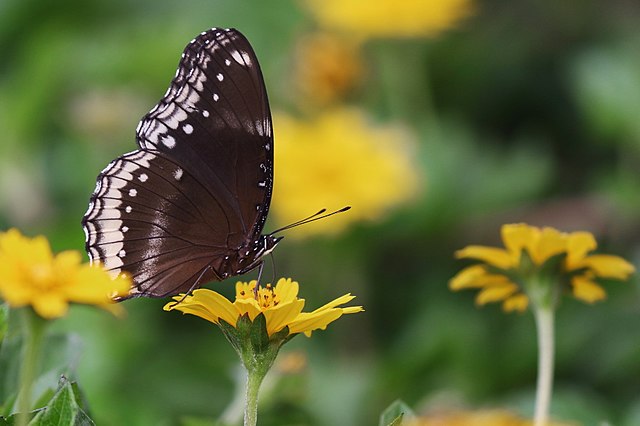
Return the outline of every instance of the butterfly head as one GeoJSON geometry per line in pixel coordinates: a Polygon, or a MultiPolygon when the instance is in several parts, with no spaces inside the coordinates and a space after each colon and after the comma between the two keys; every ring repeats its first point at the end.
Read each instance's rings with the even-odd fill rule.
{"type": "Polygon", "coordinates": [[[261,248],[258,252],[256,257],[261,258],[271,253],[279,242],[281,240],[285,237],[282,236],[276,237],[270,234],[268,235],[264,235],[260,237],[261,248]]]}
{"type": "Polygon", "coordinates": [[[239,249],[236,269],[233,273],[233,275],[240,275],[250,271],[256,268],[263,262],[263,258],[274,250],[279,241],[284,237],[276,237],[270,234],[268,235],[261,235],[260,238],[254,241],[251,248],[243,249],[239,249]]]}

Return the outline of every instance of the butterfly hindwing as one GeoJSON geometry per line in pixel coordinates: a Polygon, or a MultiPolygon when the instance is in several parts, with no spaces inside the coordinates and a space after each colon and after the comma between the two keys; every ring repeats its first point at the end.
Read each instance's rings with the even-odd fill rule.
{"type": "MultiPolygon", "coordinates": [[[[87,233],[87,248],[92,259],[98,259],[114,274],[125,271],[131,274],[136,284],[136,291],[143,295],[161,295],[168,290],[160,283],[170,279],[171,292],[187,291],[204,268],[226,251],[226,247],[212,244],[207,235],[228,234],[229,225],[225,222],[213,222],[211,212],[203,211],[202,206],[218,206],[207,190],[184,169],[162,154],[148,151],[134,151],[115,160],[101,173],[87,213],[84,220],[84,226],[87,233]]],[[[216,272],[219,263],[210,266],[206,273],[208,277],[216,272]]]]}

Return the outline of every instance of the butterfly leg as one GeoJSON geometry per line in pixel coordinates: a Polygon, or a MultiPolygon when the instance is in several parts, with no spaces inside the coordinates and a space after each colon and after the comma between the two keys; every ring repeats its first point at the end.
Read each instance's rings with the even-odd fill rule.
{"type": "Polygon", "coordinates": [[[254,288],[254,297],[257,301],[258,295],[258,290],[263,271],[264,265],[264,263],[265,262],[261,261],[258,268],[258,275],[256,284],[254,288]]]}
{"type": "Polygon", "coordinates": [[[172,305],[173,308],[183,302],[186,298],[186,297],[190,295],[196,287],[198,287],[199,282],[207,271],[211,269],[211,265],[207,265],[200,274],[188,291],[183,295],[181,299],[172,305]]]}

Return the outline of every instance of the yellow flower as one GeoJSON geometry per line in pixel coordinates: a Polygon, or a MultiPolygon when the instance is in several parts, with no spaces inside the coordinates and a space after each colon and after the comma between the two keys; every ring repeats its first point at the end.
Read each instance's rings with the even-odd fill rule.
{"type": "Polygon", "coordinates": [[[12,307],[20,307],[30,305],[42,317],[48,319],[60,317],[66,314],[69,302],[97,305],[104,308],[113,308],[113,297],[126,295],[131,287],[130,279],[122,276],[112,280],[107,272],[98,267],[81,263],[81,254],[76,251],[65,251],[53,256],[46,237],[40,236],[31,239],[24,236],[15,228],[0,234],[0,296],[12,307]]]}
{"type": "Polygon", "coordinates": [[[234,327],[242,316],[247,316],[252,323],[259,314],[263,314],[266,320],[267,334],[271,336],[288,326],[288,335],[303,333],[309,337],[314,330],[320,329],[324,330],[328,324],[338,319],[344,314],[349,314],[363,311],[362,306],[340,307],[354,299],[353,295],[347,294],[311,312],[302,312],[306,301],[297,297],[299,287],[298,283],[289,279],[280,278],[275,287],[268,284],[264,287],[260,286],[257,293],[257,300],[254,294],[255,280],[248,283],[240,282],[236,283],[236,297],[233,303],[222,295],[209,289],[196,289],[190,296],[178,295],[173,298],[177,302],[169,302],[164,306],[164,310],[168,311],[176,309],[184,313],[193,314],[218,325],[222,320],[234,327]]]}
{"type": "Polygon", "coordinates": [[[502,238],[505,248],[478,246],[469,246],[456,252],[456,257],[474,259],[483,263],[467,267],[452,278],[449,284],[451,289],[477,288],[482,289],[475,300],[480,305],[491,302],[503,301],[503,310],[508,311],[524,311],[527,307],[533,290],[532,283],[536,285],[549,279],[549,273],[557,282],[568,282],[575,298],[590,303],[606,298],[605,290],[594,280],[601,278],[624,280],[636,270],[630,263],[620,257],[611,255],[588,255],[598,247],[592,233],[584,232],[563,233],[548,227],[542,229],[524,224],[509,224],[502,227],[502,238]]]}
{"type": "Polygon", "coordinates": [[[303,102],[309,100],[316,104],[325,105],[343,97],[349,90],[353,88],[363,72],[363,68],[357,44],[345,38],[328,33],[318,33],[301,38],[297,46],[293,70],[295,84],[302,96],[295,96],[303,102]]]}
{"type": "Polygon", "coordinates": [[[392,207],[408,199],[415,194],[418,186],[418,177],[412,164],[410,137],[400,127],[373,125],[361,111],[347,108],[336,108],[325,112],[313,120],[304,121],[282,114],[276,114],[274,121],[278,144],[275,154],[276,176],[272,206],[273,214],[280,225],[286,225],[307,216],[320,208],[337,209],[349,204],[353,207],[349,212],[299,228],[289,235],[297,236],[340,231],[350,223],[357,221],[378,219],[392,207]]]}
{"type": "Polygon", "coordinates": [[[468,16],[471,12],[472,6],[470,0],[379,0],[375,1],[361,0],[307,0],[306,4],[320,25],[328,29],[346,32],[361,38],[386,37],[392,38],[433,36],[451,27],[459,20],[468,16]]]}

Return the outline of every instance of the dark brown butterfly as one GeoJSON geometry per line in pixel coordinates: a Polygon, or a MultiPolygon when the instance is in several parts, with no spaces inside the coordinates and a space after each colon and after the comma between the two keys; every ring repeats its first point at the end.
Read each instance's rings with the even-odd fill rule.
{"type": "Polygon", "coordinates": [[[271,199],[273,183],[273,141],[271,116],[265,86],[257,58],[247,39],[236,29],[213,29],[202,33],[186,46],[175,76],[163,98],[139,123],[136,133],[138,149],[115,159],[101,172],[82,223],[86,236],[86,249],[92,261],[98,261],[115,275],[126,270],[133,278],[135,287],[131,296],[163,297],[191,290],[207,282],[245,273],[260,265],[264,256],[272,250],[281,238],[262,234],[271,199]]]}

